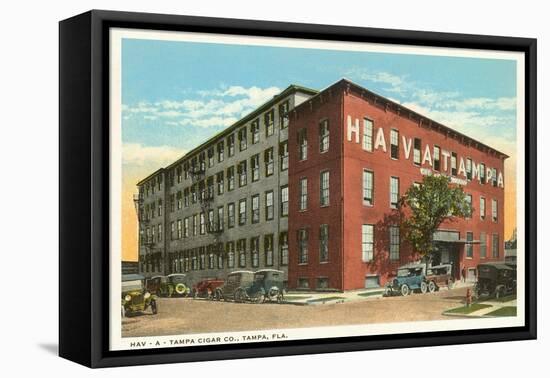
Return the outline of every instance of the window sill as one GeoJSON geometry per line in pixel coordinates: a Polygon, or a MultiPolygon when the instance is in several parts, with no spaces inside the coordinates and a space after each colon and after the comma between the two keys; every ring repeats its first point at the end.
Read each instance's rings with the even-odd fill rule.
{"type": "Polygon", "coordinates": [[[326,204],[324,205],[320,205],[320,208],[325,208],[330,207],[330,204],[326,204]]]}
{"type": "Polygon", "coordinates": [[[306,266],[309,264],[307,263],[298,263],[298,266],[306,266]]]}

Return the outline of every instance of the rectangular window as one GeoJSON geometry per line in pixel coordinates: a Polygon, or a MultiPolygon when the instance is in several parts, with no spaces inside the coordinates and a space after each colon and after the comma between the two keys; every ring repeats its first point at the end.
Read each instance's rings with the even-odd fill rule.
{"type": "Polygon", "coordinates": [[[456,176],[457,174],[457,154],[454,152],[452,152],[451,155],[451,175],[456,176]]]}
{"type": "Polygon", "coordinates": [[[234,167],[232,166],[227,168],[227,185],[228,191],[232,191],[234,189],[235,185],[234,167]]]}
{"type": "Polygon", "coordinates": [[[258,181],[260,177],[260,171],[259,154],[255,154],[257,155],[252,156],[250,160],[251,164],[252,176],[252,182],[258,181]]]}
{"type": "Polygon", "coordinates": [[[185,238],[189,237],[189,218],[187,217],[185,218],[184,219],[184,236],[185,238]]]}
{"type": "Polygon", "coordinates": [[[480,167],[479,171],[480,182],[481,184],[485,184],[486,182],[486,167],[484,163],[480,163],[480,167]]]}
{"type": "Polygon", "coordinates": [[[224,160],[224,143],[225,142],[221,141],[219,143],[218,141],[217,148],[218,158],[218,162],[223,162],[224,160]]]}
{"type": "Polygon", "coordinates": [[[492,186],[495,187],[497,186],[497,172],[496,168],[492,168],[492,175],[491,179],[492,183],[492,186]]]}
{"type": "Polygon", "coordinates": [[[205,152],[202,152],[199,156],[200,171],[203,172],[205,171],[206,167],[206,159],[205,152]]]}
{"type": "Polygon", "coordinates": [[[182,208],[182,192],[180,191],[178,191],[176,196],[177,200],[177,210],[183,209],[182,208]]]}
{"type": "Polygon", "coordinates": [[[280,263],[283,267],[284,266],[288,265],[289,260],[288,251],[288,236],[287,232],[281,232],[279,236],[279,241],[280,259],[280,263]]]}
{"type": "Polygon", "coordinates": [[[222,195],[224,192],[224,173],[222,170],[221,172],[217,173],[216,177],[217,187],[217,193],[218,195],[222,195]]]}
{"type": "Polygon", "coordinates": [[[170,224],[170,239],[173,240],[175,239],[175,223],[172,221],[170,224]]]}
{"type": "Polygon", "coordinates": [[[274,161],[273,148],[268,148],[270,149],[265,150],[264,155],[265,169],[265,173],[266,177],[271,176],[274,172],[274,161]]]}
{"type": "Polygon", "coordinates": [[[319,233],[319,261],[322,262],[328,262],[329,250],[329,228],[328,224],[323,224],[320,226],[319,233]]]}
{"type": "Polygon", "coordinates": [[[239,262],[239,267],[246,267],[246,239],[239,239],[237,243],[237,251],[239,262]]]}
{"type": "Polygon", "coordinates": [[[239,225],[245,225],[246,223],[246,199],[241,199],[239,202],[239,213],[238,217],[239,225]]]}
{"type": "Polygon", "coordinates": [[[320,175],[320,206],[328,206],[329,204],[329,187],[330,183],[329,182],[329,178],[330,172],[328,171],[323,171],[320,175]]]}
{"type": "Polygon", "coordinates": [[[391,151],[390,149],[391,154],[391,158],[395,159],[399,159],[399,131],[395,129],[391,129],[390,132],[390,145],[391,151]]]}
{"type": "Polygon", "coordinates": [[[301,129],[298,133],[299,154],[299,160],[302,161],[307,159],[307,149],[308,145],[307,140],[307,129],[303,128],[305,129],[301,129]]]}
{"type": "Polygon", "coordinates": [[[392,177],[394,176],[390,177],[390,207],[395,209],[398,207],[399,197],[399,178],[397,177],[392,177]]]}
{"type": "Polygon", "coordinates": [[[322,153],[328,151],[329,147],[329,123],[327,119],[324,120],[319,123],[319,151],[322,153]]]}
{"type": "Polygon", "coordinates": [[[433,159],[433,169],[439,171],[440,169],[440,153],[441,155],[440,147],[438,146],[434,146],[433,159]]]}
{"type": "Polygon", "coordinates": [[[251,261],[252,267],[258,267],[259,265],[259,237],[255,237],[250,239],[251,261]]]}
{"type": "Polygon", "coordinates": [[[181,166],[178,166],[176,170],[177,179],[177,183],[181,183],[182,181],[182,170],[181,166]]]}
{"type": "Polygon", "coordinates": [[[206,233],[206,229],[205,214],[206,213],[202,212],[200,214],[200,234],[203,235],[206,233]]]}
{"type": "Polygon", "coordinates": [[[157,237],[158,242],[162,242],[163,237],[162,228],[162,224],[159,224],[157,227],[158,232],[157,237]]]}
{"type": "Polygon", "coordinates": [[[364,120],[363,129],[363,150],[372,152],[373,150],[373,121],[369,119],[365,118],[364,120]]]}
{"type": "Polygon", "coordinates": [[[259,123],[259,119],[255,119],[251,124],[250,129],[251,134],[252,144],[255,144],[259,142],[260,138],[259,139],[260,134],[259,132],[260,128],[259,123]]]}
{"type": "Polygon", "coordinates": [[[265,208],[266,220],[272,220],[274,217],[274,193],[273,191],[269,191],[265,193],[265,208]]]}
{"type": "Polygon", "coordinates": [[[472,159],[468,158],[467,157],[466,164],[466,174],[467,180],[472,180],[472,159]]]}
{"type": "Polygon", "coordinates": [[[237,168],[237,172],[239,176],[239,187],[242,187],[246,185],[247,183],[247,164],[246,160],[241,162],[240,162],[237,168]]]}
{"type": "Polygon", "coordinates": [[[219,243],[217,257],[218,264],[217,268],[219,269],[223,269],[224,267],[224,256],[222,252],[223,250],[223,243],[219,243]]]}
{"type": "Polygon", "coordinates": [[[304,212],[307,208],[308,197],[307,190],[308,189],[307,178],[301,178],[300,180],[299,191],[300,189],[299,198],[299,210],[304,212]]]}
{"type": "Polygon", "coordinates": [[[214,147],[210,147],[208,150],[208,165],[209,167],[213,167],[214,165],[215,156],[214,155],[214,147]]]}
{"type": "Polygon", "coordinates": [[[228,155],[230,157],[234,156],[235,152],[235,139],[234,134],[230,134],[227,139],[228,155]]]}
{"type": "Polygon", "coordinates": [[[181,219],[178,219],[177,222],[177,239],[181,239],[182,237],[182,223],[181,219]]]}
{"type": "Polygon", "coordinates": [[[252,203],[251,209],[252,213],[251,212],[252,218],[252,223],[259,223],[260,219],[260,198],[258,194],[257,195],[253,195],[251,199],[252,203]]]}
{"type": "Polygon", "coordinates": [[[189,166],[189,162],[186,161],[184,164],[184,169],[183,167],[184,173],[184,179],[189,179],[189,173],[190,169],[189,166]]]}
{"type": "Polygon", "coordinates": [[[288,143],[286,140],[285,142],[281,142],[279,145],[280,171],[284,171],[288,169],[288,143]]]}
{"type": "Polygon", "coordinates": [[[151,229],[151,242],[154,243],[156,242],[156,238],[155,236],[156,230],[155,232],[156,228],[153,226],[151,229]]]}
{"type": "Polygon", "coordinates": [[[280,125],[281,129],[288,127],[289,121],[289,117],[290,103],[288,100],[279,105],[279,113],[280,125]]]}
{"type": "Polygon", "coordinates": [[[473,210],[472,201],[472,196],[471,194],[467,194],[466,197],[466,201],[468,205],[468,213],[466,216],[466,218],[471,218],[473,210]]]}
{"type": "Polygon", "coordinates": [[[414,144],[413,161],[415,165],[421,165],[421,139],[419,138],[414,138],[414,144]]]}
{"type": "Polygon", "coordinates": [[[246,150],[247,146],[247,132],[246,128],[242,127],[238,132],[239,148],[240,151],[242,151],[246,150]]]}
{"type": "Polygon", "coordinates": [[[226,245],[227,258],[227,262],[228,268],[234,268],[235,264],[235,253],[234,242],[227,242],[226,245]]]}
{"type": "Polygon", "coordinates": [[[208,211],[208,219],[207,228],[207,232],[210,233],[214,231],[214,211],[215,210],[211,209],[209,210],[208,211]]]}
{"type": "Polygon", "coordinates": [[[486,258],[487,256],[487,236],[485,232],[481,232],[480,235],[480,258],[486,258]]]}
{"type": "Polygon", "coordinates": [[[207,179],[207,198],[209,199],[213,199],[214,197],[214,177],[212,176],[207,179]]]}
{"type": "Polygon", "coordinates": [[[160,200],[158,201],[157,210],[157,216],[162,216],[162,200],[160,200]]]}
{"type": "Polygon", "coordinates": [[[212,251],[212,247],[209,247],[210,251],[210,252],[208,255],[208,268],[210,269],[214,269],[215,263],[215,257],[214,253],[211,252],[212,251]]]}
{"type": "Polygon", "coordinates": [[[493,222],[497,222],[498,220],[498,205],[497,200],[493,199],[492,202],[492,220],[493,222]]]}
{"type": "Polygon", "coordinates": [[[473,239],[473,232],[466,232],[466,257],[469,258],[473,258],[473,243],[472,245],[473,239]]]}
{"type": "Polygon", "coordinates": [[[298,232],[298,243],[299,259],[299,263],[302,264],[306,264],[308,261],[308,230],[306,229],[300,229],[298,232]]]}
{"type": "Polygon", "coordinates": [[[217,231],[222,231],[224,227],[224,208],[223,206],[219,206],[217,210],[218,214],[217,215],[217,231]]]}
{"type": "Polygon", "coordinates": [[[185,188],[183,192],[183,199],[184,207],[189,207],[190,200],[189,195],[189,188],[185,188]]]}
{"type": "Polygon", "coordinates": [[[280,192],[280,196],[281,210],[280,208],[281,214],[280,212],[281,217],[285,217],[288,216],[289,205],[288,202],[288,186],[284,185],[286,186],[281,187],[280,192]]]}
{"type": "Polygon", "coordinates": [[[197,201],[197,184],[194,184],[191,188],[191,201],[192,203],[196,203],[197,201]]]}
{"type": "Polygon", "coordinates": [[[176,203],[175,199],[175,195],[173,194],[171,194],[170,197],[170,211],[173,212],[175,211],[175,203],[176,203]]]}
{"type": "Polygon", "coordinates": [[[395,261],[399,261],[400,259],[400,230],[398,226],[390,226],[389,228],[390,250],[390,260],[395,261]]]}
{"type": "Polygon", "coordinates": [[[273,234],[269,234],[264,236],[264,241],[265,261],[265,265],[268,266],[273,266],[274,261],[273,244],[273,234]]]}
{"type": "Polygon", "coordinates": [[[235,207],[234,203],[230,203],[227,205],[228,213],[228,228],[233,228],[235,225],[235,207]]]}
{"type": "Polygon", "coordinates": [[[483,220],[485,219],[486,215],[486,200],[484,197],[480,197],[480,219],[483,220]]]}
{"type": "Polygon", "coordinates": [[[365,205],[372,206],[374,203],[374,193],[373,189],[374,183],[374,175],[372,171],[367,170],[363,170],[363,204],[365,205]]]}
{"type": "Polygon", "coordinates": [[[492,257],[494,258],[498,258],[500,254],[499,235],[497,234],[493,234],[492,237],[492,257]]]}
{"type": "Polygon", "coordinates": [[[200,258],[199,262],[200,264],[200,270],[204,270],[206,266],[206,260],[205,247],[201,247],[199,248],[200,252],[200,258]]]}
{"type": "Polygon", "coordinates": [[[362,258],[363,262],[369,262],[373,260],[374,256],[374,226],[369,224],[363,224],[362,227],[362,258]]]}
{"type": "Polygon", "coordinates": [[[273,109],[269,111],[264,115],[264,121],[266,129],[266,136],[268,137],[274,134],[274,111],[273,109]]]}
{"type": "Polygon", "coordinates": [[[194,214],[193,217],[193,234],[195,237],[198,233],[198,228],[199,218],[198,214],[194,214]]]}

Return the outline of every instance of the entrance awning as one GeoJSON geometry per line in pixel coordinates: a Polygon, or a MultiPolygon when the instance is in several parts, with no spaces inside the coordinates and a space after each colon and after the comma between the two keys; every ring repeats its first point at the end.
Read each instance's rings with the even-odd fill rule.
{"type": "Polygon", "coordinates": [[[457,231],[442,230],[438,230],[434,232],[433,239],[434,242],[443,243],[466,244],[480,244],[480,240],[471,240],[469,241],[465,239],[460,239],[460,233],[457,231]]]}

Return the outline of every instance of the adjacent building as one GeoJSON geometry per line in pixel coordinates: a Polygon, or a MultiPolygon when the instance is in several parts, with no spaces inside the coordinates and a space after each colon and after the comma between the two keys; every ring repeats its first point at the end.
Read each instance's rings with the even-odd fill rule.
{"type": "Polygon", "coordinates": [[[321,290],[347,290],[381,286],[395,274],[398,266],[419,259],[401,234],[396,214],[397,201],[410,185],[420,185],[424,175],[439,174],[449,176],[454,184],[463,186],[473,209],[471,217],[444,223],[433,237],[440,251],[437,263],[453,263],[456,278],[475,279],[475,268],[479,261],[503,260],[504,208],[504,154],[486,145],[342,78],[321,92],[293,85],[242,119],[167,167],[160,169],[138,183],[139,194],[135,198],[139,219],[139,270],[147,276],[180,272],[188,274],[191,281],[214,277],[224,278],[232,270],[271,268],[284,270],[290,288],[321,290]]]}
{"type": "Polygon", "coordinates": [[[192,283],[205,278],[224,277],[232,270],[271,268],[287,272],[289,257],[288,232],[288,159],[288,115],[290,110],[318,92],[313,90],[293,85],[236,123],[191,151],[172,164],[155,172],[137,184],[139,192],[135,199],[139,220],[139,250],[140,272],[147,276],[174,273],[187,273],[192,283]]]}

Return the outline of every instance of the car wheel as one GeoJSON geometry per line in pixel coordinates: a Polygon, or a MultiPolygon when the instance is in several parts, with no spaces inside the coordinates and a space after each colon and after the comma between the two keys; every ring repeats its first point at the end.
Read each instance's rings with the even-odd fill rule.
{"type": "Polygon", "coordinates": [[[208,288],[206,292],[207,298],[207,299],[212,300],[213,300],[213,293],[212,289],[208,288]]]}
{"type": "Polygon", "coordinates": [[[425,294],[428,290],[428,284],[424,281],[422,281],[420,285],[420,290],[422,294],[425,294]]]}
{"type": "Polygon", "coordinates": [[[495,294],[495,298],[498,299],[499,299],[505,296],[504,289],[505,288],[501,287],[497,289],[495,294]]]}
{"type": "Polygon", "coordinates": [[[157,314],[158,312],[157,304],[156,300],[152,300],[150,305],[151,305],[152,314],[157,314]]]}
{"type": "Polygon", "coordinates": [[[198,297],[198,290],[194,288],[193,288],[191,292],[191,296],[194,300],[195,299],[198,297]]]}
{"type": "Polygon", "coordinates": [[[281,291],[277,296],[277,303],[279,303],[279,304],[283,302],[284,298],[283,294],[281,291]]]}
{"type": "Polygon", "coordinates": [[[434,293],[437,289],[437,287],[434,281],[430,281],[428,284],[428,289],[430,293],[434,293]]]}
{"type": "Polygon", "coordinates": [[[241,303],[245,301],[246,297],[245,293],[243,289],[237,289],[234,295],[234,301],[238,303],[241,303]]]}
{"type": "Polygon", "coordinates": [[[408,285],[404,284],[403,284],[400,289],[402,296],[406,296],[410,294],[410,289],[408,285]]]}
{"type": "Polygon", "coordinates": [[[264,301],[265,300],[265,296],[261,293],[257,292],[252,298],[252,302],[258,304],[264,301]]]}
{"type": "Polygon", "coordinates": [[[393,291],[392,291],[391,287],[385,287],[383,296],[385,297],[389,297],[392,296],[393,291]]]}

